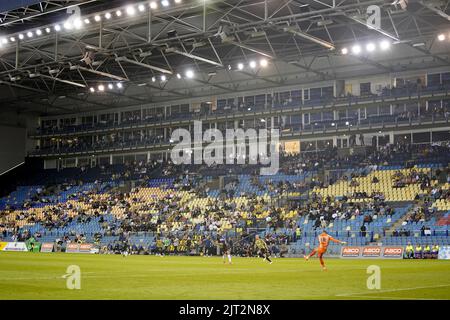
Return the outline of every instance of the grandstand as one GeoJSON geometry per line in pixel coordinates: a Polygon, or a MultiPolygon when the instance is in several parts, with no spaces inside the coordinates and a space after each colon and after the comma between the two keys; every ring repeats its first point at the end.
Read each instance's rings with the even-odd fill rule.
{"type": "MultiPolygon", "coordinates": [[[[0,243],[26,244],[25,250],[38,252],[50,243],[52,252],[64,253],[87,244],[92,253],[185,256],[219,255],[223,238],[231,244],[233,255],[244,257],[258,256],[254,243],[256,234],[266,241],[274,257],[301,258],[319,244],[318,235],[324,230],[350,247],[402,248],[403,255],[406,245],[443,248],[450,246],[450,11],[449,1],[411,1],[403,5],[382,0],[313,1],[239,0],[208,1],[180,0],[158,1],[65,1],[10,1],[0,7],[0,243]],[[369,26],[368,5],[380,8],[380,29],[369,26]],[[186,161],[176,161],[174,150],[189,139],[193,140],[181,148],[186,161]],[[232,130],[232,149],[216,137],[227,137],[232,130]],[[277,168],[273,174],[261,174],[268,168],[277,168]]],[[[331,243],[327,255],[342,258],[342,245],[331,243]]]]}

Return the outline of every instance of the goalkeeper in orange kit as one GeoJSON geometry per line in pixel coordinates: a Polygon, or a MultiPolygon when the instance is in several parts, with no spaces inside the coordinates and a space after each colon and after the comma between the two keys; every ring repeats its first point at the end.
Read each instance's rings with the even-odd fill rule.
{"type": "Polygon", "coordinates": [[[331,236],[324,230],[318,237],[319,243],[319,247],[314,249],[308,256],[304,256],[305,259],[308,260],[317,253],[323,270],[327,270],[324,263],[323,258],[323,256],[326,252],[330,241],[334,241],[333,242],[342,244],[346,244],[347,243],[336,239],[335,239],[331,236]]]}

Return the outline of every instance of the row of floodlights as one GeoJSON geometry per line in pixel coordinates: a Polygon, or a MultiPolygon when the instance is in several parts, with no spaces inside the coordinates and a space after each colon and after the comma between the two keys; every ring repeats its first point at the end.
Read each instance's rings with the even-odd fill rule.
{"type": "MultiPolygon", "coordinates": [[[[114,84],[110,83],[106,85],[104,84],[100,84],[96,87],[90,87],[89,91],[92,93],[99,92],[105,92],[108,88],[109,90],[122,89],[124,85],[120,82],[119,82],[114,85],[114,84]]],[[[179,79],[192,79],[196,76],[193,70],[189,69],[184,73],[184,77],[182,74],[178,73],[176,74],[176,78],[179,79]]],[[[169,81],[167,76],[163,74],[164,75],[157,76],[153,76],[150,80],[154,83],[158,81],[163,82],[169,81]]],[[[138,84],[138,86],[143,86],[147,84],[145,83],[140,83],[142,84],[138,84]]]]}
{"type": "Polygon", "coordinates": [[[369,53],[370,53],[374,52],[378,50],[382,51],[386,51],[390,49],[391,44],[388,40],[383,40],[378,43],[370,42],[364,45],[356,44],[349,48],[345,47],[341,49],[341,53],[344,55],[350,54],[358,55],[364,52],[369,53]]]}
{"type": "MultiPolygon", "coordinates": [[[[259,65],[259,67],[263,68],[267,67],[269,63],[267,59],[263,58],[261,58],[258,63],[256,60],[252,60],[248,62],[248,67],[251,69],[256,69],[259,65]]],[[[242,71],[246,68],[246,65],[244,63],[240,62],[237,65],[237,70],[242,71]]]]}
{"type": "MultiPolygon", "coordinates": [[[[92,22],[90,18],[81,19],[80,17],[75,19],[67,19],[64,23],[60,23],[41,29],[37,29],[19,34],[16,36],[6,37],[0,38],[0,47],[8,44],[9,43],[13,43],[19,40],[29,39],[51,33],[52,31],[59,32],[64,29],[69,31],[74,29],[78,30],[82,29],[84,25],[88,25],[92,22]]],[[[132,16],[136,15],[139,12],[143,13],[149,8],[152,10],[156,10],[159,6],[158,1],[151,1],[148,6],[143,4],[135,5],[130,5],[123,9],[119,9],[113,12],[107,12],[102,15],[98,14],[93,17],[94,22],[100,22],[104,19],[109,20],[114,17],[121,17],[125,15],[132,16]]],[[[159,2],[162,7],[166,7],[170,6],[169,0],[163,0],[159,2]]],[[[182,3],[182,0],[173,0],[177,4],[182,3]]]]}
{"type": "Polygon", "coordinates": [[[104,84],[100,84],[96,87],[90,87],[90,89],[89,89],[91,93],[100,92],[104,92],[108,89],[111,91],[117,89],[121,89],[123,88],[123,84],[120,82],[119,82],[114,85],[113,83],[110,83],[106,85],[104,84]]]}

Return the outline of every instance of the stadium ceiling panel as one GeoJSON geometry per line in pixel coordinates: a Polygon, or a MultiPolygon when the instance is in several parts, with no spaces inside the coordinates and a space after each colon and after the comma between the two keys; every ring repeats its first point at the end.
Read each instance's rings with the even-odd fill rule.
{"type": "Polygon", "coordinates": [[[410,70],[417,68],[446,66],[450,65],[448,44],[436,41],[437,34],[449,29],[450,1],[320,0],[179,0],[128,2],[113,1],[48,1],[3,13],[0,25],[0,41],[5,41],[0,49],[0,103],[8,108],[45,113],[57,113],[99,109],[182,99],[285,85],[343,78],[357,75],[356,68],[361,72],[374,74],[410,70]],[[358,44],[365,46],[372,42],[376,45],[386,40],[392,46],[388,52],[354,55],[343,55],[341,49],[358,44]],[[369,5],[380,7],[381,28],[371,28],[367,26],[369,5]],[[78,27],[66,28],[67,10],[79,4],[81,15],[78,27]],[[121,89],[95,92],[98,86],[115,86],[120,84],[121,89]]]}

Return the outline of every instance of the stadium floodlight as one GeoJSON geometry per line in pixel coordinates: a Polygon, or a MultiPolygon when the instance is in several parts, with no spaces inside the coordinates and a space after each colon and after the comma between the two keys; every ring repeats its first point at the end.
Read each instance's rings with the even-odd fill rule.
{"type": "Polygon", "coordinates": [[[2,38],[0,42],[1,44],[6,45],[8,43],[8,39],[6,38],[2,38]]]}
{"type": "Polygon", "coordinates": [[[151,78],[152,82],[156,82],[156,78],[154,76],[151,78]]]}
{"type": "Polygon", "coordinates": [[[181,0],[175,0],[176,5],[177,4],[179,4],[183,1],[181,0]]]}
{"type": "Polygon", "coordinates": [[[335,48],[334,44],[304,32],[292,27],[287,27],[283,29],[283,31],[288,32],[295,35],[303,38],[318,44],[330,50],[334,50],[335,48]]]}
{"type": "Polygon", "coordinates": [[[114,87],[113,84],[108,84],[108,87],[111,91],[114,87]]]}
{"type": "Polygon", "coordinates": [[[107,20],[111,19],[111,13],[107,12],[105,15],[105,17],[107,20]]]}
{"type": "Polygon", "coordinates": [[[178,79],[181,79],[182,78],[181,74],[177,73],[177,75],[176,75],[178,79]]]}
{"type": "Polygon", "coordinates": [[[64,26],[65,29],[70,30],[73,28],[72,24],[68,21],[66,21],[63,26],[64,26]]]}
{"type": "Polygon", "coordinates": [[[244,68],[244,64],[242,63],[238,63],[237,67],[239,71],[240,70],[243,70],[244,68]]]}
{"type": "Polygon", "coordinates": [[[348,54],[348,49],[344,47],[343,49],[342,47],[341,53],[344,55],[348,54]]]}
{"type": "Polygon", "coordinates": [[[150,8],[154,10],[158,8],[158,4],[154,1],[153,0],[150,4],[150,8]]]}
{"type": "Polygon", "coordinates": [[[120,89],[124,88],[123,87],[122,83],[120,82],[117,83],[117,88],[120,89]]]}
{"type": "Polygon", "coordinates": [[[99,85],[98,88],[99,91],[102,92],[106,89],[105,88],[104,85],[99,85]]]}
{"type": "Polygon", "coordinates": [[[186,76],[188,79],[192,79],[194,77],[194,73],[193,70],[187,70],[186,72],[186,76]]]}
{"type": "Polygon", "coordinates": [[[94,69],[88,68],[81,66],[73,66],[69,69],[74,70],[79,70],[88,72],[99,75],[103,77],[106,77],[120,81],[126,81],[127,79],[120,76],[115,75],[110,73],[99,71],[94,69]]]}
{"type": "Polygon", "coordinates": [[[257,65],[255,61],[252,60],[252,62],[251,60],[249,64],[250,68],[254,69],[255,68],[256,68],[257,65]]]}
{"type": "Polygon", "coordinates": [[[83,24],[83,22],[79,19],[75,19],[74,22],[74,27],[78,30],[82,28],[83,24]]]}
{"type": "Polygon", "coordinates": [[[35,32],[37,36],[41,36],[42,35],[42,31],[39,29],[38,28],[35,32]]]}
{"type": "Polygon", "coordinates": [[[167,7],[170,5],[169,1],[167,0],[162,0],[161,2],[162,6],[167,7]]]}
{"type": "Polygon", "coordinates": [[[141,3],[138,7],[138,9],[140,12],[144,12],[145,10],[145,6],[142,4],[141,3]]]}
{"type": "Polygon", "coordinates": [[[174,49],[170,49],[170,50],[166,52],[170,52],[182,55],[188,57],[192,59],[197,60],[211,64],[216,66],[223,67],[223,65],[222,64],[206,58],[192,54],[192,53],[185,52],[178,50],[174,49]]]}
{"type": "Polygon", "coordinates": [[[123,16],[122,15],[122,11],[121,10],[117,10],[116,12],[116,16],[119,17],[123,16]]]}
{"type": "Polygon", "coordinates": [[[268,66],[268,62],[267,59],[261,59],[260,62],[260,66],[263,67],[263,68],[268,66]]]}
{"type": "Polygon", "coordinates": [[[128,6],[126,9],[127,14],[131,16],[135,14],[136,12],[135,8],[132,6],[128,6]]]}
{"type": "Polygon", "coordinates": [[[91,93],[95,93],[95,88],[91,87],[90,90],[91,93]]]}
{"type": "Polygon", "coordinates": [[[24,35],[23,34],[19,34],[18,36],[20,40],[23,40],[24,39],[24,35]]]}
{"type": "Polygon", "coordinates": [[[164,75],[161,75],[161,81],[165,82],[167,79],[168,78],[164,75]]]}
{"type": "Polygon", "coordinates": [[[29,31],[28,33],[27,31],[27,36],[28,38],[32,38],[33,36],[33,32],[29,31]]]}
{"type": "Polygon", "coordinates": [[[61,31],[61,26],[57,24],[57,25],[54,26],[54,30],[58,32],[61,31]]]}
{"type": "Polygon", "coordinates": [[[13,42],[17,41],[16,40],[15,37],[10,37],[10,41],[13,42]]]}
{"type": "Polygon", "coordinates": [[[385,40],[384,40],[380,42],[380,49],[384,51],[389,49],[390,48],[390,44],[389,41],[385,40]]]}
{"type": "Polygon", "coordinates": [[[439,41],[444,41],[446,38],[447,37],[443,34],[439,34],[437,38],[438,38],[439,41]]]}
{"type": "Polygon", "coordinates": [[[84,18],[84,23],[86,24],[90,24],[90,19],[86,18],[85,20],[84,18]]]}
{"type": "Polygon", "coordinates": [[[101,21],[101,17],[98,15],[97,14],[94,18],[94,19],[96,22],[100,22],[101,21]]]}
{"type": "Polygon", "coordinates": [[[45,29],[46,33],[50,33],[51,31],[52,30],[48,27],[45,29]]]}
{"type": "Polygon", "coordinates": [[[376,47],[374,43],[368,43],[366,46],[366,50],[369,52],[371,52],[375,51],[376,47]]]}
{"type": "Polygon", "coordinates": [[[359,54],[361,51],[361,46],[357,45],[354,45],[352,48],[352,53],[355,54],[359,54]]]}
{"type": "Polygon", "coordinates": [[[130,59],[126,57],[119,57],[114,60],[117,62],[125,62],[133,64],[146,68],[154,70],[162,73],[169,74],[173,74],[173,72],[169,70],[152,65],[144,63],[130,59]]]}

